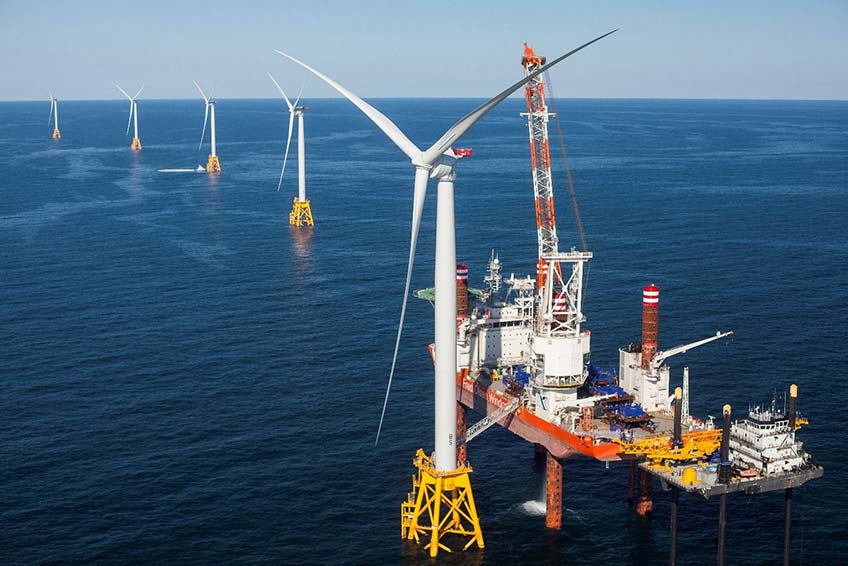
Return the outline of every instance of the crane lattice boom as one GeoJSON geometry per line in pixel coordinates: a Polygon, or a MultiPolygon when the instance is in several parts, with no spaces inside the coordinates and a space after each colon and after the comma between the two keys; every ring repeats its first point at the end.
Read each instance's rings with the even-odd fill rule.
{"type": "MultiPolygon", "coordinates": [[[[539,258],[558,253],[558,241],[556,229],[548,132],[549,115],[545,94],[545,87],[541,74],[529,82],[525,89],[531,156],[538,236],[539,258]]],[[[526,43],[522,65],[525,70],[525,76],[535,71],[545,63],[545,57],[538,57],[526,43]]]]}
{"type": "MultiPolygon", "coordinates": [[[[537,333],[541,335],[565,335],[576,336],[580,334],[580,324],[583,320],[582,309],[582,289],[583,263],[593,256],[588,251],[559,253],[555,215],[548,129],[549,118],[554,115],[548,111],[544,81],[541,75],[531,80],[525,88],[529,137],[534,190],[538,246],[537,280],[538,305],[537,314],[537,333]],[[569,276],[563,277],[561,263],[571,263],[572,271],[569,276]]],[[[545,57],[538,56],[525,42],[522,63],[526,77],[545,64],[545,57]]]]}

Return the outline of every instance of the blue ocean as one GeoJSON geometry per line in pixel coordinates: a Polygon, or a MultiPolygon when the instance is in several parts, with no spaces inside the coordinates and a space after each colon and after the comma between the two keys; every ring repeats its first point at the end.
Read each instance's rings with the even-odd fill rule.
{"type": "MultiPolygon", "coordinates": [[[[289,228],[288,215],[296,190],[296,160],[290,159],[280,193],[276,191],[289,116],[280,100],[218,100],[217,115],[221,176],[157,171],[205,164],[209,144],[198,150],[204,109],[202,100],[139,100],[141,153],[130,152],[125,101],[60,101],[61,141],[50,140],[49,102],[0,103],[0,489],[0,562],[16,564],[163,563],[430,564],[425,551],[400,539],[399,508],[411,486],[415,449],[433,449],[433,377],[427,346],[433,336],[431,304],[411,298],[399,364],[380,444],[374,445],[401,302],[410,227],[412,168],[405,156],[350,103],[333,99],[306,100],[307,191],[317,225],[311,230],[289,228]]],[[[848,102],[689,100],[561,100],[557,101],[590,250],[585,306],[595,365],[617,365],[617,349],[640,337],[641,286],[654,282],[661,290],[659,346],[661,350],[731,329],[734,336],[671,359],[673,387],[681,383],[683,366],[691,368],[691,413],[706,418],[730,402],[737,416],[797,383],[800,409],[811,421],[799,436],[825,470],[825,476],[794,491],[792,564],[841,563],[848,555],[845,347],[848,335],[848,102]]],[[[564,461],[564,527],[546,532],[541,506],[544,470],[534,463],[533,447],[496,426],[471,442],[468,455],[487,548],[438,557],[440,564],[661,564],[667,562],[670,494],[655,485],[653,515],[641,519],[627,502],[627,466],[574,458],[564,461]]],[[[475,151],[457,167],[456,202],[458,259],[469,264],[471,285],[480,288],[490,252],[499,253],[506,275],[535,272],[536,234],[524,101],[510,98],[470,131],[458,145],[475,151]]],[[[729,497],[726,563],[750,566],[779,564],[782,556],[783,493],[729,497]]],[[[372,101],[420,146],[427,147],[480,100],[386,99],[372,101]]],[[[679,564],[715,562],[718,502],[680,497],[679,564]]],[[[430,190],[412,286],[433,284],[435,191],[430,190]]],[[[561,158],[553,158],[560,249],[577,245],[561,158]]]]}

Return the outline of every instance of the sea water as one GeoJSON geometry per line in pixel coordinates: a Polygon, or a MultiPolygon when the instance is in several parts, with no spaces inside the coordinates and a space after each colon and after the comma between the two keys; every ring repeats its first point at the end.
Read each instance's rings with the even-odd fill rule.
{"type": "MultiPolygon", "coordinates": [[[[0,487],[0,557],[5,563],[250,562],[321,564],[427,563],[426,552],[400,540],[399,505],[411,487],[413,452],[433,445],[433,370],[426,348],[434,333],[431,305],[412,299],[381,443],[374,443],[399,313],[409,235],[413,170],[407,158],[348,102],[318,99],[306,114],[307,189],[316,223],[314,230],[290,229],[287,218],[296,189],[296,162],[292,153],[280,193],[276,190],[289,117],[278,100],[219,100],[217,110],[221,175],[158,173],[205,164],[209,141],[199,150],[203,102],[140,100],[141,153],[131,153],[125,131],[126,103],[60,101],[62,140],[51,140],[47,103],[0,103],[0,487]]],[[[661,350],[732,329],[734,336],[670,359],[674,387],[689,366],[693,415],[719,415],[723,403],[733,404],[735,416],[797,382],[800,408],[811,420],[799,436],[826,470],[824,477],[794,491],[792,563],[817,564],[847,556],[844,384],[848,247],[848,102],[561,100],[557,105],[567,142],[588,244],[595,255],[587,271],[585,306],[594,364],[617,365],[617,349],[639,338],[641,286],[653,282],[661,288],[659,343],[661,350]]],[[[627,500],[627,467],[574,458],[564,463],[564,525],[560,532],[545,531],[543,514],[522,504],[537,500],[544,471],[534,464],[533,446],[495,426],[469,444],[474,491],[486,540],[486,550],[439,556],[444,564],[660,564],[667,558],[669,494],[655,487],[653,516],[639,519],[627,500]]],[[[524,101],[512,98],[490,114],[457,144],[475,151],[456,168],[457,258],[469,264],[471,285],[479,288],[492,248],[501,256],[505,274],[533,274],[537,247],[524,101]]],[[[782,553],[783,493],[729,497],[727,564],[778,564],[782,553]]],[[[372,101],[424,149],[480,100],[385,100],[372,101]]],[[[685,495],[680,498],[678,557],[683,564],[714,561],[718,503],[685,495]]],[[[412,286],[432,285],[436,191],[430,192],[424,214],[412,286]]],[[[552,141],[560,250],[578,245],[556,139],[552,141]]]]}

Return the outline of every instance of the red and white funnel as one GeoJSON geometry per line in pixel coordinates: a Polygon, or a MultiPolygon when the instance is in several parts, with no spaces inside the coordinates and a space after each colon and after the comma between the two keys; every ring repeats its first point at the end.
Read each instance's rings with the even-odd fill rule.
{"type": "Polygon", "coordinates": [[[643,287],[642,333],[641,362],[641,368],[644,370],[650,370],[650,363],[657,351],[658,323],[659,288],[653,284],[643,287]]]}

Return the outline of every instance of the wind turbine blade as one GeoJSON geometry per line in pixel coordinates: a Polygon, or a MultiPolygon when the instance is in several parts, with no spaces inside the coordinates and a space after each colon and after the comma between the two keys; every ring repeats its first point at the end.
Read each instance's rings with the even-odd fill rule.
{"type": "Polygon", "coordinates": [[[203,127],[202,134],[200,140],[200,142],[198,147],[199,151],[201,149],[205,133],[206,126],[209,113],[209,105],[207,102],[206,106],[203,127]]]}
{"type": "Polygon", "coordinates": [[[414,261],[414,257],[429,177],[429,170],[422,168],[416,168],[413,199],[413,208],[409,255],[405,286],[401,311],[389,378],[375,441],[375,447],[379,441],[383,424],[397,360],[408,298],[414,261]]]}
{"type": "Polygon", "coordinates": [[[284,99],[290,111],[293,110],[293,106],[284,91],[279,84],[269,72],[267,74],[274,84],[284,99]]]}
{"type": "Polygon", "coordinates": [[[48,120],[48,125],[49,125],[52,119],[55,104],[55,100],[52,95],[52,92],[51,94],[51,98],[50,103],[51,103],[48,120]]]}
{"type": "Polygon", "coordinates": [[[209,103],[209,99],[205,94],[199,85],[196,81],[192,81],[202,96],[205,102],[209,103]]]}
{"type": "Polygon", "coordinates": [[[619,30],[615,29],[592,40],[572,50],[548,63],[506,89],[496,96],[474,110],[454,124],[439,140],[424,153],[423,159],[425,163],[432,163],[448,149],[478,121],[493,108],[522,86],[537,76],[543,73],[563,60],[594,43],[619,30]]]}
{"type": "Polygon", "coordinates": [[[293,131],[293,125],[295,117],[295,113],[290,110],[290,116],[288,132],[288,137],[284,156],[284,160],[278,185],[277,192],[281,191],[280,190],[283,177],[286,166],[289,149],[293,131]]]}
{"type": "Polygon", "coordinates": [[[132,97],[134,101],[138,97],[143,90],[144,88],[144,86],[143,85],[133,97],[132,97]]]}
{"type": "Polygon", "coordinates": [[[132,99],[130,99],[130,105],[128,121],[127,127],[125,136],[126,135],[128,135],[133,115],[134,105],[132,99]]]}
{"type": "Polygon", "coordinates": [[[123,89],[117,84],[115,84],[116,87],[127,99],[132,100],[132,97],[123,89]]]}
{"type": "Polygon", "coordinates": [[[324,81],[348,99],[364,113],[412,160],[422,153],[395,124],[383,114],[360,98],[332,79],[297,59],[278,50],[274,50],[279,54],[300,65],[324,81]]]}
{"type": "Polygon", "coordinates": [[[296,108],[301,98],[304,87],[305,86],[302,86],[299,92],[295,102],[293,106],[296,108]]]}

